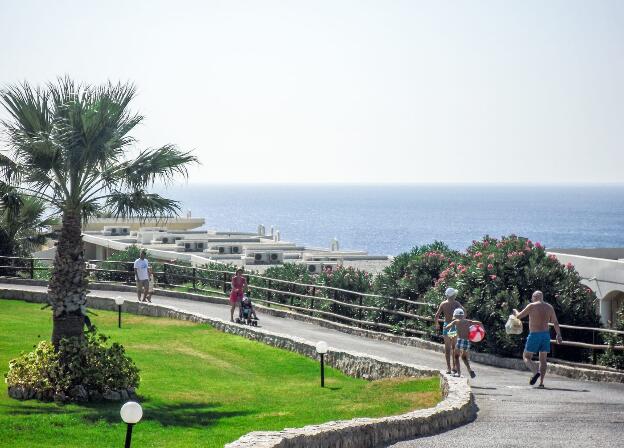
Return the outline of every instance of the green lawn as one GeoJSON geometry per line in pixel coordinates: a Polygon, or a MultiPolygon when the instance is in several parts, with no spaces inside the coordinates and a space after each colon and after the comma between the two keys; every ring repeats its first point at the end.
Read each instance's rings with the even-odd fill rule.
{"type": "MultiPolygon", "coordinates": [[[[434,406],[441,398],[438,378],[421,380],[395,379],[370,382],[348,377],[333,369],[326,369],[326,388],[319,388],[319,362],[236,336],[221,333],[208,326],[161,318],[154,318],[124,314],[121,330],[117,329],[117,313],[97,311],[98,316],[91,317],[101,332],[122,343],[141,370],[141,384],[138,390],[145,415],[133,432],[133,447],[218,447],[254,430],[276,430],[339,419],[393,415],[415,409],[434,406]]],[[[33,401],[19,402],[8,397],[5,385],[0,397],[0,446],[23,447],[104,447],[123,446],[125,427],[120,423],[119,404],[60,405],[33,401]]],[[[41,305],[0,300],[0,371],[6,373],[9,361],[23,351],[28,351],[41,339],[48,339],[51,329],[50,309],[41,310],[41,305]]]]}

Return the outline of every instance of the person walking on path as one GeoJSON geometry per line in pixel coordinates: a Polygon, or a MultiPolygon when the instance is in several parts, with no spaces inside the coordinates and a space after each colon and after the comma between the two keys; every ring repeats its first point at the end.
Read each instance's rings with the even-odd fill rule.
{"type": "Polygon", "coordinates": [[[462,306],[456,299],[458,292],[455,288],[447,288],[445,292],[445,299],[440,305],[434,317],[434,324],[437,328],[440,315],[444,315],[444,321],[442,333],[445,347],[445,355],[447,366],[447,374],[449,374],[457,372],[457,367],[455,363],[455,352],[454,354],[457,333],[455,327],[453,326],[446,328],[449,323],[454,320],[453,314],[456,309],[464,310],[462,306]],[[451,367],[451,361],[453,364],[451,367]]]}
{"type": "Polygon", "coordinates": [[[453,376],[461,377],[460,354],[471,378],[475,378],[476,374],[471,368],[469,360],[469,352],[471,345],[469,340],[470,328],[473,325],[482,325],[480,321],[465,319],[463,308],[456,308],[453,313],[453,320],[444,327],[448,329],[455,327],[457,331],[457,340],[454,354],[455,364],[457,371],[453,376]]]}
{"type": "Polygon", "coordinates": [[[231,306],[231,322],[234,322],[234,312],[237,304],[240,304],[241,300],[242,300],[247,283],[245,277],[241,274],[243,274],[243,269],[238,269],[233,277],[231,282],[232,288],[229,299],[231,306]]]}
{"type": "Polygon", "coordinates": [[[140,252],[140,257],[134,263],[134,267],[137,290],[137,294],[139,302],[143,301],[147,301],[147,297],[149,289],[149,264],[146,258],[146,250],[142,249],[140,252]],[[142,293],[144,294],[143,299],[141,297],[142,293]]]}
{"type": "Polygon", "coordinates": [[[530,385],[534,385],[539,377],[540,382],[538,387],[544,388],[544,380],[547,368],[547,355],[550,351],[550,336],[549,323],[552,323],[556,332],[556,340],[558,344],[562,344],[562,339],[559,324],[553,306],[543,301],[543,293],[537,289],[532,295],[532,302],[529,304],[520,312],[513,310],[515,316],[519,319],[529,316],[529,335],[527,339],[523,356],[524,362],[533,374],[529,382],[530,385]],[[532,360],[535,353],[539,353],[539,368],[532,360]]]}

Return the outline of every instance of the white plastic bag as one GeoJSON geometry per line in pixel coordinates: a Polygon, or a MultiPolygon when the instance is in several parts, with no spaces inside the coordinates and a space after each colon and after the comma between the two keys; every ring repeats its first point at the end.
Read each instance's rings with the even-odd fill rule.
{"type": "Polygon", "coordinates": [[[523,330],[523,326],[522,321],[512,314],[512,315],[509,316],[508,320],[505,325],[505,330],[507,334],[513,335],[522,334],[523,330]]]}

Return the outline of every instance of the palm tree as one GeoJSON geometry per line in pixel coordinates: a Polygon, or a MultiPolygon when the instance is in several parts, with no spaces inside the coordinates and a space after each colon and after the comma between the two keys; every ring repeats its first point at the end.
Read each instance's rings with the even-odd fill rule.
{"type": "Polygon", "coordinates": [[[48,289],[48,299],[53,311],[52,341],[56,346],[63,337],[82,336],[86,303],[87,284],[82,239],[82,224],[101,211],[111,212],[115,217],[151,217],[177,214],[179,206],[178,202],[147,191],[156,182],[170,182],[177,176],[187,178],[187,166],[198,161],[190,152],[182,152],[171,144],[159,148],[133,151],[134,140],[129,134],[144,118],[129,111],[129,105],[137,90],[132,84],[110,83],[98,86],[79,84],[66,77],[42,87],[32,87],[27,83],[9,86],[0,92],[0,102],[8,113],[9,118],[2,122],[9,146],[8,150],[0,151],[0,178],[4,184],[23,194],[42,200],[60,214],[62,224],[51,278],[48,289]]]}
{"type": "Polygon", "coordinates": [[[47,237],[51,236],[50,227],[57,222],[55,217],[47,214],[45,202],[37,198],[22,195],[5,185],[0,185],[0,255],[15,256],[29,256],[46,242],[47,237]]]}

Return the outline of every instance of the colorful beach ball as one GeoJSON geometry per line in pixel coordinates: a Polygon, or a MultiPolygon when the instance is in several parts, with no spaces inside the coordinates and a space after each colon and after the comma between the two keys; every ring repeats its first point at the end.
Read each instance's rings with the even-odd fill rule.
{"type": "Polygon", "coordinates": [[[484,339],[485,335],[485,331],[482,325],[478,324],[476,324],[469,327],[469,340],[472,342],[479,342],[484,339]]]}

